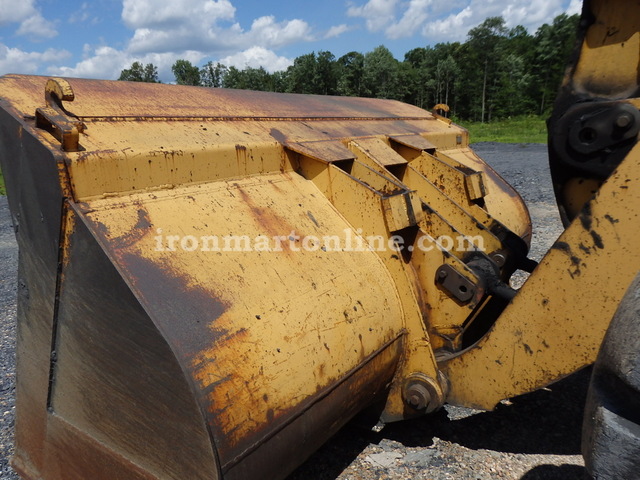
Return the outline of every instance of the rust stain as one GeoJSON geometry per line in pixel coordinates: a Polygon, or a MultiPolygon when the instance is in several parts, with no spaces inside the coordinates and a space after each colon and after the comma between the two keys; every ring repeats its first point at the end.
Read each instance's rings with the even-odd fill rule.
{"type": "Polygon", "coordinates": [[[216,414],[221,412],[227,409],[231,405],[227,404],[210,403],[206,397],[210,394],[221,385],[232,380],[233,377],[230,375],[223,376],[225,377],[215,379],[214,381],[211,381],[207,384],[206,382],[200,381],[201,387],[201,395],[205,400],[204,404],[209,403],[208,408],[210,413],[216,414]]]}
{"type": "MultiPolygon", "coordinates": [[[[265,478],[265,464],[273,467],[282,476],[282,464],[273,465],[270,459],[270,442],[295,446],[300,443],[295,440],[300,438],[300,427],[308,432],[309,422],[319,425],[325,425],[322,431],[327,438],[373,398],[385,390],[396,369],[402,342],[400,336],[389,341],[378,350],[365,358],[354,368],[342,375],[339,379],[333,378],[315,386],[314,392],[297,401],[290,406],[281,406],[271,405],[266,411],[266,418],[255,428],[248,432],[243,432],[240,425],[233,427],[231,433],[224,434],[224,441],[218,444],[223,474],[227,473],[246,458],[251,458],[252,452],[262,452],[257,454],[263,458],[257,465],[260,471],[256,478],[265,478]],[[285,437],[290,440],[284,442],[285,437]]],[[[323,371],[323,364],[318,371],[323,371]]]]}
{"type": "Polygon", "coordinates": [[[111,149],[104,149],[102,150],[95,150],[88,152],[82,153],[76,157],[76,162],[82,164],[88,161],[97,160],[103,159],[102,158],[121,154],[117,150],[111,149]]]}
{"type": "Polygon", "coordinates": [[[149,152],[151,156],[163,156],[167,161],[170,157],[173,161],[174,160],[176,156],[184,156],[184,151],[180,150],[164,150],[164,146],[163,148],[161,145],[160,150],[154,150],[149,152]]]}
{"type": "MultiPolygon", "coordinates": [[[[250,211],[256,222],[263,229],[272,237],[288,236],[293,230],[297,235],[302,236],[301,232],[298,232],[287,222],[282,218],[274,213],[273,209],[266,206],[257,205],[247,191],[237,184],[234,184],[238,191],[245,205],[249,207],[250,211]]],[[[283,241],[282,246],[284,251],[290,251],[287,241],[283,241]]]]}
{"type": "Polygon", "coordinates": [[[236,154],[236,158],[238,162],[238,164],[246,165],[247,161],[247,147],[243,145],[236,144],[235,147],[236,154]]]}
{"type": "Polygon", "coordinates": [[[120,258],[120,262],[130,275],[128,275],[149,315],[171,339],[181,358],[186,359],[188,366],[203,351],[210,349],[214,343],[230,334],[226,325],[221,325],[218,321],[229,307],[228,303],[216,297],[215,293],[199,285],[194,285],[190,278],[173,269],[167,262],[149,260],[137,254],[124,251],[116,251],[115,255],[120,258]]]}
{"type": "Polygon", "coordinates": [[[282,193],[283,191],[278,184],[279,182],[271,180],[268,181],[270,182],[268,182],[271,187],[279,193],[282,193]]]}
{"type": "Polygon", "coordinates": [[[121,249],[126,248],[137,243],[147,234],[151,231],[152,225],[147,211],[139,205],[137,212],[138,218],[136,223],[129,232],[111,240],[116,248],[121,249]]]}
{"type": "Polygon", "coordinates": [[[378,191],[384,197],[389,197],[401,194],[407,193],[407,190],[403,187],[392,184],[388,184],[378,191]]]}

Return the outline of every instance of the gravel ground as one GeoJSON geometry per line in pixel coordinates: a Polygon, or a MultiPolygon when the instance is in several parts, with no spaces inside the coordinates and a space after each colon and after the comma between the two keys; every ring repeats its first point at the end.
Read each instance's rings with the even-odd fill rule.
{"type": "MultiPolygon", "coordinates": [[[[493,412],[481,412],[448,406],[437,413],[419,419],[388,425],[379,433],[375,433],[356,420],[346,426],[291,476],[289,480],[375,480],[388,479],[475,480],[498,479],[543,480],[583,480],[585,476],[580,450],[580,430],[589,372],[584,370],[548,388],[503,402],[493,412]]],[[[546,147],[542,145],[482,143],[474,145],[475,150],[521,193],[528,205],[534,221],[534,235],[531,256],[538,261],[561,231],[548,173],[546,147]]],[[[5,196],[0,198],[0,419],[0,480],[18,480],[7,463],[13,449],[15,340],[17,251],[5,196]]],[[[518,286],[527,277],[520,275],[513,283],[518,286]]]]}
{"type": "Polygon", "coordinates": [[[17,282],[17,267],[18,253],[6,198],[0,195],[0,478],[10,480],[18,478],[9,466],[8,461],[13,449],[14,404],[15,388],[15,333],[17,282]]]}

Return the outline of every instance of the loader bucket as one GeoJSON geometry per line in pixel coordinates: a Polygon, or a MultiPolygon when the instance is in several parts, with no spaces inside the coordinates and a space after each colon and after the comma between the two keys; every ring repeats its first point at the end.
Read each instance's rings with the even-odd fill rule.
{"type": "Polygon", "coordinates": [[[0,159],[19,248],[16,451],[12,464],[24,479],[260,479],[285,477],[361,409],[377,403],[386,422],[435,410],[445,401],[447,388],[433,351],[462,346],[462,326],[484,295],[473,271],[457,258],[457,246],[413,255],[399,246],[431,238],[450,226],[428,207],[448,202],[459,215],[459,229],[475,227],[507,259],[503,267],[512,271],[527,252],[530,230],[528,214],[515,192],[468,148],[468,133],[444,118],[396,101],[283,94],[147,84],[10,75],[0,78],[0,159]],[[442,264],[456,277],[440,284],[432,282],[442,264]],[[433,315],[430,302],[441,305],[433,315]]]}

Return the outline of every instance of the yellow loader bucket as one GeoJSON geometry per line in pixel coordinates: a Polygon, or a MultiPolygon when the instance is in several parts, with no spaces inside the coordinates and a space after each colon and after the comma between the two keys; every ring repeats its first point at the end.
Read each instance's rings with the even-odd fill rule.
{"type": "Polygon", "coordinates": [[[469,149],[467,132],[441,117],[397,101],[296,95],[161,85],[11,75],[0,78],[0,160],[20,249],[16,445],[13,467],[26,479],[282,479],[360,410],[375,403],[384,422],[407,418],[439,408],[446,400],[447,382],[435,358],[442,353],[460,351],[477,340],[468,320],[495,298],[466,261],[469,252],[487,251],[505,279],[525,261],[531,231],[528,213],[516,193],[469,149]]]}

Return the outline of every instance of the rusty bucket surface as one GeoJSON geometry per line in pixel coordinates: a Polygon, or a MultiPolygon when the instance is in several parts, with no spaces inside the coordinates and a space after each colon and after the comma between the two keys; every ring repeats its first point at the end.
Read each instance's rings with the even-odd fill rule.
{"type": "Polygon", "coordinates": [[[25,479],[283,478],[362,408],[379,402],[385,422],[405,418],[437,408],[445,400],[446,388],[433,351],[462,345],[463,324],[482,298],[457,299],[432,280],[443,262],[469,283],[476,277],[454,251],[448,256],[439,251],[409,255],[397,249],[398,242],[418,242],[448,229],[477,229],[496,250],[507,243],[526,253],[530,234],[529,216],[516,193],[468,148],[467,132],[445,119],[396,101],[312,96],[132,83],[10,75],[0,78],[0,158],[20,250],[16,453],[12,464],[25,479]],[[426,204],[454,209],[452,224],[435,215],[426,204]],[[411,403],[415,391],[429,393],[425,404],[411,403]],[[430,302],[440,305],[435,315],[430,302]]]}

